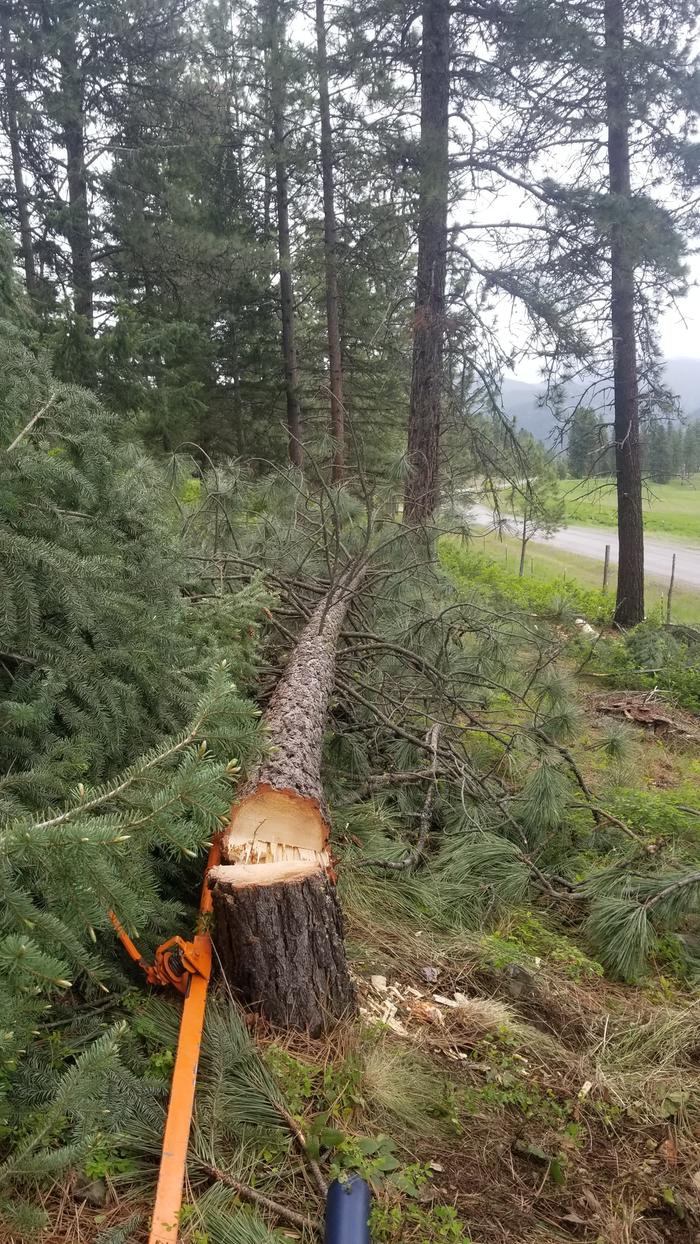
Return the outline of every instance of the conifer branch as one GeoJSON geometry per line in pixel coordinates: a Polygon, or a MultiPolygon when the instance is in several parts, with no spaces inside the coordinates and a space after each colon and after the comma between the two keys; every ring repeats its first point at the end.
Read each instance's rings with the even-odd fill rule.
{"type": "Polygon", "coordinates": [[[317,1162],[309,1152],[305,1134],[294,1116],[280,1103],[275,1103],[275,1108],[288,1127],[307,1161],[314,1178],[316,1185],[321,1196],[325,1200],[328,1189],[326,1181],[317,1162]]]}
{"type": "Polygon", "coordinates": [[[57,396],[57,391],[53,391],[47,401],[22,429],[8,446],[6,452],[10,453],[15,450],[18,446],[29,433],[37,422],[44,417],[53,404],[57,396]]]}
{"type": "Polygon", "coordinates": [[[401,860],[395,861],[374,860],[362,861],[365,866],[373,866],[395,871],[405,871],[415,866],[424,854],[427,840],[430,829],[435,798],[437,775],[437,748],[440,730],[440,724],[434,724],[428,732],[426,738],[432,750],[433,762],[430,772],[430,784],[427,791],[420,816],[418,837],[414,846],[401,860]]]}
{"type": "Polygon", "coordinates": [[[673,894],[683,889],[695,886],[700,886],[700,872],[695,872],[680,878],[669,884],[656,894],[645,900],[643,905],[644,909],[648,911],[673,894]]]}
{"type": "Polygon", "coordinates": [[[161,751],[157,752],[141,764],[126,777],[86,802],[74,805],[55,817],[33,822],[32,829],[39,830],[54,828],[71,820],[74,816],[83,815],[119,797],[147,772],[185,749],[199,737],[201,729],[211,710],[209,706],[200,714],[187,733],[161,751]]]}
{"type": "Polygon", "coordinates": [[[239,1180],[216,1165],[199,1160],[202,1168],[212,1179],[232,1189],[242,1199],[257,1207],[273,1214],[293,1227],[314,1231],[318,1230],[318,1224],[314,1220],[284,1206],[239,1180]]]}

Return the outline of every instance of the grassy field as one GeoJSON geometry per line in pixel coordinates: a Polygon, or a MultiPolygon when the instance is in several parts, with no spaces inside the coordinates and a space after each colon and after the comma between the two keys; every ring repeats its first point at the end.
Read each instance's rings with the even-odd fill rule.
{"type": "MultiPolygon", "coordinates": [[[[525,574],[551,580],[565,574],[587,588],[600,588],[602,584],[602,570],[600,560],[577,555],[540,544],[530,543],[527,550],[525,574]]],[[[487,552],[494,560],[506,563],[516,573],[519,563],[520,543],[517,538],[506,537],[501,541],[495,533],[488,536],[475,536],[473,546],[475,550],[487,552]]],[[[700,593],[677,585],[674,589],[672,616],[675,622],[700,623],[700,593]]],[[[648,613],[663,601],[664,606],[668,584],[648,576],[646,582],[646,600],[648,613]]],[[[616,568],[612,566],[610,575],[609,590],[613,598],[616,588],[616,568]]]]}
{"type": "MultiPolygon", "coordinates": [[[[695,475],[685,485],[675,482],[663,485],[645,485],[645,531],[684,537],[700,541],[700,475],[695,475]]],[[[566,480],[559,485],[566,501],[566,515],[568,523],[615,527],[617,519],[615,488],[613,480],[588,481],[566,480]]]]}

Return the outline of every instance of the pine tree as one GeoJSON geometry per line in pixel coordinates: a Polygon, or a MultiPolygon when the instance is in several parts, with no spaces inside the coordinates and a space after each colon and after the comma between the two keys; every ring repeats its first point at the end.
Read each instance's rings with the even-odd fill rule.
{"type": "Polygon", "coordinates": [[[404,502],[404,518],[413,524],[429,518],[436,510],[439,497],[438,464],[442,401],[447,245],[450,37],[450,12],[447,0],[424,0],[422,12],[420,176],[418,219],[418,250],[410,409],[407,446],[408,465],[404,502]]]}
{"type": "Polygon", "coordinates": [[[631,204],[629,81],[625,55],[626,40],[624,0],[605,0],[604,14],[605,36],[605,76],[609,187],[613,212],[610,236],[611,298],[611,320],[613,347],[614,426],[618,519],[618,563],[616,621],[623,625],[634,625],[644,619],[644,546],[641,474],[634,275],[635,263],[629,216],[631,204]]]}
{"type": "Polygon", "coordinates": [[[295,318],[295,307],[289,211],[289,173],[286,149],[287,129],[287,81],[286,16],[283,9],[283,0],[269,0],[269,10],[266,15],[266,45],[268,49],[269,101],[274,170],[279,270],[279,285],[282,349],[286,399],[289,461],[300,469],[303,465],[303,435],[295,318]]]}
{"type": "Polygon", "coordinates": [[[577,479],[587,479],[594,476],[607,473],[607,453],[608,449],[605,429],[595,411],[586,407],[578,407],[570,418],[567,452],[567,464],[570,475],[577,479]]]}
{"type": "Polygon", "coordinates": [[[672,424],[669,428],[669,440],[671,464],[671,472],[673,476],[686,477],[687,473],[684,456],[684,448],[685,444],[684,431],[682,427],[672,424]]]}
{"type": "Polygon", "coordinates": [[[25,182],[19,118],[19,100],[15,77],[14,51],[12,29],[8,12],[4,7],[0,19],[0,35],[2,39],[7,135],[9,141],[21,253],[28,293],[32,295],[36,292],[37,280],[28,191],[25,182]]]}
{"type": "Polygon", "coordinates": [[[254,140],[246,119],[246,82],[241,82],[238,58],[245,53],[223,10],[211,5],[201,44],[168,43],[151,67],[148,92],[135,80],[126,89],[119,134],[119,151],[102,187],[107,207],[105,226],[112,253],[107,293],[114,306],[113,323],[104,329],[100,342],[101,392],[112,409],[140,412],[147,443],[168,451],[189,440],[215,456],[230,454],[284,461],[286,450],[280,422],[280,364],[274,282],[275,264],[255,188],[243,175],[240,152],[255,140],[260,159],[264,143],[260,135],[254,140]]]}
{"type": "MultiPolygon", "coordinates": [[[[491,162],[502,184],[516,184],[538,213],[543,238],[529,246],[528,264],[537,268],[536,250],[549,280],[557,272],[564,303],[589,335],[578,343],[578,371],[599,376],[601,388],[613,379],[620,552],[617,620],[628,624],[643,617],[643,537],[639,451],[638,352],[658,393],[658,361],[654,340],[655,313],[661,299],[684,286],[683,256],[695,217],[671,212],[650,190],[652,166],[686,200],[695,157],[690,135],[696,107],[695,84],[688,34],[693,28],[692,5],[670,5],[667,0],[642,5],[633,0],[610,0],[585,9],[555,0],[515,5],[504,24],[499,59],[504,69],[518,67],[510,88],[504,78],[502,90],[508,106],[527,112],[518,168],[506,159],[491,162]],[[567,178],[542,177],[537,165],[542,142],[575,159],[567,178]],[[608,129],[607,149],[600,149],[600,127],[608,129]],[[599,310],[608,305],[612,335],[599,310]]],[[[556,373],[565,380],[576,363],[576,352],[562,365],[561,348],[554,354],[556,373]]]]}
{"type": "Polygon", "coordinates": [[[686,471],[689,476],[695,474],[700,468],[700,420],[695,419],[686,426],[684,437],[684,458],[686,471]]]}
{"type": "Polygon", "coordinates": [[[324,263],[325,269],[331,417],[330,428],[335,447],[333,456],[332,479],[335,483],[341,482],[344,472],[344,415],[338,272],[338,246],[333,165],[334,156],[332,124],[330,108],[326,21],[324,0],[316,0],[317,69],[319,85],[319,104],[321,128],[321,166],[323,193],[324,239],[324,263]]]}
{"type": "Polygon", "coordinates": [[[673,466],[672,431],[667,424],[656,422],[649,429],[647,437],[647,459],[649,475],[654,483],[663,484],[670,482],[674,472],[673,466]]]}

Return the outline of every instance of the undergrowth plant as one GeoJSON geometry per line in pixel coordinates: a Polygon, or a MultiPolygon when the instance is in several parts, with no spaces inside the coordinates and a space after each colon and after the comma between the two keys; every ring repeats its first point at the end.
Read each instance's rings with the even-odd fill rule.
{"type": "Polygon", "coordinates": [[[700,711],[700,632],[696,633],[693,628],[678,627],[676,631],[667,629],[661,620],[651,619],[642,623],[621,637],[606,639],[596,646],[593,658],[593,668],[607,675],[607,685],[613,686],[665,691],[680,705],[694,712],[700,711]]]}
{"type": "Polygon", "coordinates": [[[459,537],[443,538],[439,547],[440,562],[454,581],[463,588],[479,586],[494,600],[510,608],[515,605],[532,613],[555,620],[569,621],[580,614],[590,622],[601,624],[610,621],[613,607],[609,596],[596,589],[586,589],[563,575],[547,581],[521,576],[473,549],[459,537]]]}

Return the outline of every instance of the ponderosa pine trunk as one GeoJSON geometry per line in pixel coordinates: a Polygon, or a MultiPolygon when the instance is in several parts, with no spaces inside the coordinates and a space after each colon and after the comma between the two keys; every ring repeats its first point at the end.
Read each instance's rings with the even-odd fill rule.
{"type": "Polygon", "coordinates": [[[625,26],[624,19],[624,0],[605,0],[606,101],[607,113],[609,177],[614,216],[611,232],[611,321],[613,345],[614,403],[614,434],[618,519],[618,573],[615,621],[624,626],[635,625],[644,619],[644,545],[635,316],[634,261],[630,243],[628,214],[631,201],[628,92],[624,63],[625,26]]]}
{"type": "Polygon", "coordinates": [[[413,342],[413,354],[407,453],[408,462],[404,501],[404,520],[412,524],[422,522],[434,513],[439,499],[438,468],[445,327],[445,300],[449,166],[448,159],[449,74],[450,60],[450,19],[449,0],[423,0],[422,17],[420,173],[417,274],[413,342]]]}
{"type": "Polygon", "coordinates": [[[83,85],[75,34],[70,28],[61,35],[59,50],[61,77],[61,104],[63,140],[65,151],[69,206],[66,233],[71,253],[71,268],[75,313],[84,318],[91,333],[94,327],[91,230],[88,199],[88,186],[86,166],[83,103],[83,85]]]}
{"type": "Polygon", "coordinates": [[[361,578],[361,571],[355,569],[317,606],[294,648],[263,718],[272,750],[248,780],[232,810],[231,820],[223,841],[223,864],[211,871],[216,946],[226,980],[243,1003],[258,1010],[274,1024],[320,1034],[328,1024],[356,1011],[356,998],[345,958],[342,917],[335,889],[329,841],[329,818],[321,778],[321,758],[328,706],[334,683],[337,644],[351,598],[361,578]]]}
{"type": "Polygon", "coordinates": [[[333,139],[330,109],[324,0],[316,0],[317,65],[319,84],[319,99],[321,130],[321,161],[324,215],[324,253],[330,390],[331,430],[334,446],[332,469],[332,482],[339,483],[344,475],[344,411],[338,280],[337,235],[333,166],[333,139]]]}
{"type": "Polygon", "coordinates": [[[15,79],[10,25],[7,10],[3,7],[2,20],[2,29],[7,129],[10,151],[19,227],[20,248],[27,290],[31,298],[36,293],[37,283],[29,206],[29,198],[24,179],[18,118],[18,106],[15,79]]]}
{"type": "Polygon", "coordinates": [[[272,0],[269,25],[270,35],[270,62],[269,73],[272,140],[274,152],[276,209],[277,223],[283,362],[286,400],[289,460],[295,467],[303,468],[302,424],[297,352],[294,317],[294,294],[292,272],[289,215],[289,182],[285,151],[286,141],[286,84],[283,57],[285,42],[284,22],[280,14],[278,0],[272,0]]]}

